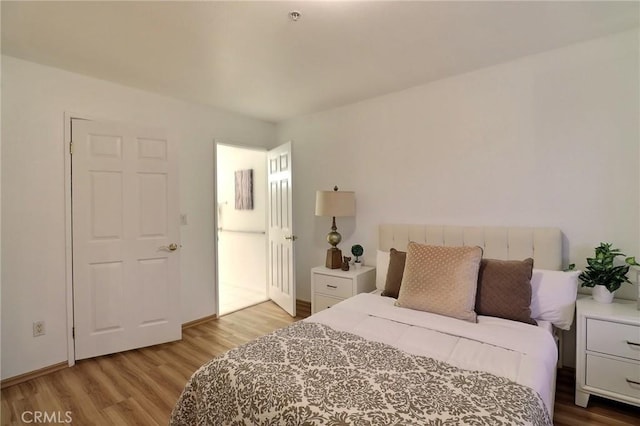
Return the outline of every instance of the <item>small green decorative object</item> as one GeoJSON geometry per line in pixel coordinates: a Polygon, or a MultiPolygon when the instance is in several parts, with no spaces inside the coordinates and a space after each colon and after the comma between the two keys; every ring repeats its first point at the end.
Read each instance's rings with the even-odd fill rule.
{"type": "Polygon", "coordinates": [[[630,266],[640,266],[634,257],[626,257],[623,265],[614,266],[614,261],[618,256],[627,256],[616,248],[612,248],[612,244],[608,243],[601,243],[595,250],[595,258],[587,258],[588,265],[585,269],[579,276],[583,287],[594,287],[597,285],[603,285],[608,291],[612,293],[619,289],[622,283],[631,283],[627,277],[630,266]]]}
{"type": "Polygon", "coordinates": [[[355,257],[355,263],[360,263],[359,257],[363,255],[364,251],[363,247],[361,245],[357,244],[356,244],[351,247],[351,251],[352,253],[355,257]]]}

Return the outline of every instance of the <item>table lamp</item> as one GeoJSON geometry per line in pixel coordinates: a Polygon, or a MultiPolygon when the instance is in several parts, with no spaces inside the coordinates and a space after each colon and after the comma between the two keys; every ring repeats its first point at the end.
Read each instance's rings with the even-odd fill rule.
{"type": "Polygon", "coordinates": [[[337,269],[341,267],[342,261],[342,256],[341,251],[336,247],[341,240],[341,236],[337,231],[336,222],[335,217],[342,217],[355,216],[355,195],[353,191],[339,191],[336,185],[332,191],[316,191],[316,201],[315,216],[328,216],[332,217],[332,224],[331,231],[327,236],[327,240],[332,247],[327,250],[326,261],[326,267],[332,269],[337,269]]]}

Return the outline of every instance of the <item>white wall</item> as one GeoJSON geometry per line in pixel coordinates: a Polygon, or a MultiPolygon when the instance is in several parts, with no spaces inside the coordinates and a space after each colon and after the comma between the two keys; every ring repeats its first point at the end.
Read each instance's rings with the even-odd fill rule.
{"type": "MultiPolygon", "coordinates": [[[[365,262],[374,263],[379,222],[475,225],[553,226],[561,228],[566,239],[565,260],[584,268],[586,258],[601,241],[611,241],[629,255],[640,256],[639,173],[639,64],[638,31],[634,30],[509,62],[328,111],[289,120],[278,125],[278,141],[293,140],[296,246],[297,298],[310,301],[309,268],[324,263],[325,237],[330,225],[327,218],[314,218],[314,190],[331,188],[334,184],[357,193],[357,217],[353,219],[338,218],[338,229],[343,234],[342,251],[357,243],[363,244],[365,262]]],[[[636,290],[627,284],[621,295],[635,299],[636,290]]]]}
{"type": "Polygon", "coordinates": [[[191,103],[181,101],[4,56],[2,60],[2,318],[2,379],[67,360],[65,244],[64,112],[72,112],[106,120],[128,122],[168,129],[180,139],[180,210],[188,215],[188,225],[181,227],[182,318],[185,322],[215,313],[214,275],[214,138],[233,140],[246,145],[266,147],[275,145],[275,125],[191,103]],[[46,320],[47,335],[36,338],[32,338],[32,321],[46,320]]]}
{"type": "Polygon", "coordinates": [[[228,145],[219,144],[217,152],[217,197],[219,203],[224,203],[218,208],[221,214],[219,218],[219,225],[227,229],[257,230],[264,231],[266,227],[266,150],[257,150],[228,145]],[[254,208],[250,210],[235,210],[235,170],[253,169],[253,182],[254,208]]]}
{"type": "MultiPolygon", "coordinates": [[[[266,150],[256,150],[220,144],[217,150],[217,190],[218,206],[218,226],[227,230],[244,231],[266,231],[267,197],[266,150]],[[235,210],[235,170],[253,169],[253,182],[254,208],[250,210],[235,210]]],[[[222,288],[224,282],[236,287],[242,287],[264,291],[266,298],[267,256],[266,234],[251,233],[219,232],[218,248],[219,282],[222,288]]]]}

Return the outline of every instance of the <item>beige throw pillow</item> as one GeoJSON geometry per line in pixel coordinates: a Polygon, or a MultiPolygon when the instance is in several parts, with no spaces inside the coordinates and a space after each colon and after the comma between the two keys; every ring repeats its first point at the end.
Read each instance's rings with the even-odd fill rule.
{"type": "Polygon", "coordinates": [[[444,315],[476,323],[476,314],[474,310],[479,267],[482,256],[482,249],[478,247],[454,247],[422,245],[414,242],[410,242],[407,249],[406,263],[398,298],[396,305],[402,307],[444,315]]]}

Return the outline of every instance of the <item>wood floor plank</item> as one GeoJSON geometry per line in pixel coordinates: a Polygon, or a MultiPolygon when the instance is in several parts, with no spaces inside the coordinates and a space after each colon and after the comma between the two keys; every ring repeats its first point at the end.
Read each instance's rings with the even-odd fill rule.
{"type": "MultiPolygon", "coordinates": [[[[175,400],[172,395],[167,396],[167,393],[163,390],[159,384],[150,379],[148,375],[135,369],[121,356],[114,358],[120,375],[124,377],[131,391],[133,397],[143,396],[153,402],[158,408],[164,412],[168,411],[173,407],[175,400]]],[[[128,401],[136,400],[134,398],[129,398],[128,401]]]]}
{"type": "Polygon", "coordinates": [[[47,411],[55,411],[62,412],[66,411],[66,407],[63,406],[61,401],[56,396],[56,394],[46,379],[43,378],[41,379],[38,387],[40,391],[36,394],[37,400],[35,406],[39,407],[43,407],[47,411]]]}
{"type": "Polygon", "coordinates": [[[583,408],[574,404],[575,379],[575,370],[565,368],[558,370],[555,405],[554,422],[554,426],[580,426],[584,425],[593,426],[640,426],[640,407],[637,407],[597,397],[590,397],[588,408],[583,408]]]}
{"type": "MultiPolygon", "coordinates": [[[[299,318],[293,319],[270,301],[185,329],[181,341],[80,361],[73,367],[2,389],[0,409],[2,425],[22,425],[21,416],[25,411],[71,411],[74,425],[167,425],[172,408],[186,382],[196,369],[213,357],[254,338],[290,324],[299,318]]],[[[592,397],[587,409],[579,407],[573,404],[574,374],[573,370],[563,369],[558,372],[554,422],[555,426],[640,426],[640,408],[592,397]]]]}
{"type": "MultiPolygon", "coordinates": [[[[59,376],[56,380],[51,382],[52,389],[60,399],[61,406],[65,407],[65,411],[69,411],[73,413],[72,418],[76,424],[90,425],[97,424],[102,420],[101,412],[88,395],[84,392],[83,383],[77,374],[70,369],[66,369],[54,374],[59,376]]],[[[47,409],[40,410],[33,405],[31,410],[38,410],[42,411],[47,409]]],[[[43,376],[43,380],[49,376],[43,376]]]]}
{"type": "Polygon", "coordinates": [[[77,378],[78,382],[82,384],[82,389],[89,397],[98,409],[103,409],[109,406],[117,403],[125,399],[125,396],[120,393],[111,383],[107,375],[104,374],[95,363],[90,363],[81,371],[76,369],[72,369],[77,378]]]}
{"type": "Polygon", "coordinates": [[[121,425],[146,425],[151,426],[160,425],[161,423],[156,422],[150,414],[145,411],[138,401],[142,400],[144,398],[129,398],[123,401],[122,401],[117,404],[107,408],[104,413],[107,423],[104,424],[121,425]]]}

